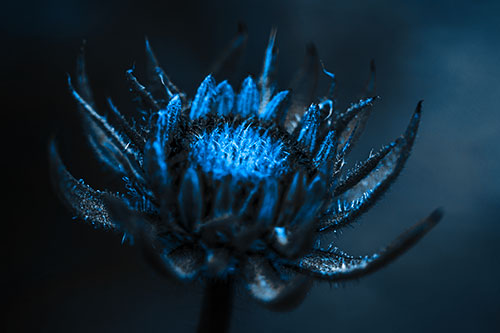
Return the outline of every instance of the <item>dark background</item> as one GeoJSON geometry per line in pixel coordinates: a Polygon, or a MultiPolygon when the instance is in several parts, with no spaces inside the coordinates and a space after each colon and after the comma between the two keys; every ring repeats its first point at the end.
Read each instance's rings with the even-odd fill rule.
{"type": "Polygon", "coordinates": [[[111,96],[126,113],[133,114],[123,73],[135,63],[140,76],[144,63],[144,35],[148,36],[162,65],[173,80],[191,96],[212,62],[235,33],[239,20],[248,24],[249,38],[243,67],[247,73],[259,74],[268,34],[273,26],[278,27],[278,81],[284,89],[302,60],[307,42],[314,42],[327,68],[338,76],[340,105],[348,105],[363,88],[371,58],[377,62],[379,100],[366,132],[353,155],[356,160],[366,157],[372,147],[377,148],[402,133],[418,100],[425,99],[423,119],[415,149],[401,177],[384,199],[353,228],[345,230],[336,245],[358,256],[376,250],[439,205],[445,208],[445,218],[427,237],[392,265],[359,281],[336,287],[318,283],[300,307],[290,313],[274,313],[262,308],[242,294],[236,299],[232,332],[359,332],[363,331],[404,332],[440,331],[453,332],[490,332],[500,330],[499,206],[500,200],[500,105],[500,6],[498,1],[322,1],[316,0],[220,2],[210,1],[116,1],[110,2],[53,0],[3,3],[0,24],[2,32],[1,70],[3,191],[7,196],[2,234],[5,246],[2,273],[3,298],[8,304],[6,325],[14,332],[193,332],[197,321],[202,288],[167,283],[147,267],[136,248],[120,244],[121,235],[100,231],[72,219],[50,188],[45,147],[51,134],[57,137],[64,160],[74,175],[101,189],[114,181],[102,170],[87,147],[81,130],[75,104],[68,93],[65,74],[73,71],[81,41],[86,38],[88,70],[100,110],[104,110],[105,96],[111,96]]]}

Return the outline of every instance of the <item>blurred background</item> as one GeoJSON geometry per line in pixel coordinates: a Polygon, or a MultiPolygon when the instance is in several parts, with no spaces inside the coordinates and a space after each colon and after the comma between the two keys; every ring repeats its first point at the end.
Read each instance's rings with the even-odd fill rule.
{"type": "MultiPolygon", "coordinates": [[[[348,106],[360,94],[368,77],[370,59],[377,63],[377,92],[380,96],[366,131],[348,163],[365,158],[373,147],[377,149],[403,132],[418,101],[424,99],[424,115],[413,153],[397,182],[378,204],[336,240],[337,246],[355,255],[371,254],[439,205],[446,211],[442,222],[405,255],[386,268],[356,282],[335,286],[318,283],[302,305],[290,313],[275,313],[262,308],[242,293],[236,299],[231,332],[412,332],[435,331],[458,332],[491,332],[500,330],[500,212],[500,108],[500,1],[331,1],[309,0],[268,1],[128,1],[49,0],[3,3],[0,24],[2,32],[1,75],[4,190],[8,215],[3,220],[3,298],[8,304],[7,332],[194,332],[201,303],[202,287],[167,283],[144,263],[138,249],[121,242],[121,235],[100,231],[73,219],[50,188],[46,147],[50,136],[56,135],[64,161],[75,176],[100,189],[113,183],[88,149],[80,126],[76,106],[67,89],[66,73],[74,73],[75,59],[83,39],[87,41],[87,68],[98,106],[104,113],[105,99],[109,95],[127,115],[134,115],[123,73],[135,64],[140,78],[145,61],[144,38],[147,34],[163,67],[175,83],[191,95],[235,32],[239,21],[247,24],[249,36],[241,74],[260,74],[262,57],[272,27],[278,27],[278,84],[285,89],[304,56],[307,43],[314,42],[327,69],[337,75],[340,107],[348,106]]],[[[322,78],[319,95],[327,93],[327,79],[322,78]]]]}

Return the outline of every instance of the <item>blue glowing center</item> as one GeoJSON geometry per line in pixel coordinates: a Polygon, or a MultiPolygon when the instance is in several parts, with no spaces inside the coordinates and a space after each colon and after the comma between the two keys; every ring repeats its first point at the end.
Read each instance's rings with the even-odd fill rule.
{"type": "Polygon", "coordinates": [[[231,175],[236,178],[245,179],[250,179],[279,176],[285,172],[287,167],[287,160],[289,153],[285,150],[282,142],[272,138],[266,133],[253,128],[248,124],[243,123],[235,128],[229,124],[225,124],[212,130],[198,135],[193,143],[192,142],[190,157],[192,161],[200,166],[206,172],[212,172],[214,177],[219,179],[227,175],[231,175]]]}

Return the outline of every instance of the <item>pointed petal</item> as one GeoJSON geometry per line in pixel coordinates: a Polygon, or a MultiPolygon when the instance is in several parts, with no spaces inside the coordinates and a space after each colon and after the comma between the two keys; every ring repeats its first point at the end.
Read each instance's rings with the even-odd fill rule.
{"type": "Polygon", "coordinates": [[[105,198],[114,197],[112,194],[95,190],[81,181],[76,180],[68,171],[62,161],[57,151],[54,141],[51,141],[49,147],[49,157],[51,176],[53,185],[62,200],[78,218],[88,222],[97,227],[102,227],[107,229],[116,227],[110,217],[108,208],[104,201],[105,198]]]}
{"type": "Polygon", "coordinates": [[[133,74],[133,69],[126,70],[126,77],[130,85],[130,90],[139,97],[145,107],[151,112],[156,112],[160,110],[160,106],[152,95],[146,88],[146,87],[141,84],[133,74]]]}
{"type": "Polygon", "coordinates": [[[260,118],[265,121],[274,120],[279,124],[282,124],[286,116],[288,98],[290,93],[287,89],[278,93],[266,104],[262,113],[260,113],[260,118]]]}
{"type": "Polygon", "coordinates": [[[200,85],[198,89],[194,99],[191,105],[190,116],[191,119],[196,119],[205,115],[210,112],[214,97],[215,93],[215,81],[211,75],[208,75],[200,85]]]}
{"type": "Polygon", "coordinates": [[[152,185],[157,192],[162,193],[162,198],[169,198],[171,201],[171,190],[169,172],[167,164],[167,158],[169,154],[171,141],[175,134],[179,124],[182,109],[181,100],[179,95],[175,95],[170,100],[166,108],[158,112],[153,131],[153,135],[146,145],[144,163],[144,167],[148,174],[152,185]]]}
{"type": "Polygon", "coordinates": [[[335,161],[337,144],[336,139],[336,132],[332,129],[326,136],[320,146],[317,153],[314,158],[313,161],[317,169],[321,171],[322,173],[327,174],[332,172],[335,161]]]}
{"type": "Polygon", "coordinates": [[[358,257],[350,256],[342,252],[330,252],[321,250],[317,250],[299,260],[294,266],[298,271],[312,275],[314,277],[332,281],[336,281],[350,279],[355,279],[363,276],[383,267],[393,261],[415,244],[438,223],[442,216],[441,210],[436,210],[425,219],[419,222],[402,234],[390,244],[379,252],[370,256],[358,257]]]}
{"type": "Polygon", "coordinates": [[[259,79],[259,87],[262,95],[259,109],[259,113],[263,113],[262,112],[268,103],[271,98],[273,92],[272,91],[271,82],[272,84],[272,77],[274,73],[277,53],[278,51],[275,45],[276,34],[277,30],[276,29],[272,29],[269,39],[268,45],[266,49],[263,65],[262,73],[259,79]]]}
{"type": "Polygon", "coordinates": [[[311,153],[314,151],[318,134],[319,122],[320,124],[319,109],[316,104],[312,104],[304,116],[300,124],[297,128],[298,133],[297,137],[297,141],[301,142],[311,153]]]}
{"type": "Polygon", "coordinates": [[[338,196],[342,194],[353,187],[364,179],[369,176],[370,173],[374,172],[377,167],[384,163],[382,160],[391,152],[397,148],[398,143],[401,144],[401,140],[397,140],[384,147],[376,153],[372,155],[367,159],[359,165],[354,168],[355,169],[349,171],[345,178],[340,181],[336,187],[334,192],[334,196],[338,196]]]}
{"type": "Polygon", "coordinates": [[[133,179],[139,183],[145,183],[139,162],[142,158],[137,151],[133,150],[130,146],[130,142],[126,142],[124,138],[108,123],[106,119],[97,113],[73,88],[71,84],[70,78],[68,78],[69,87],[72,94],[81,107],[88,122],[86,128],[89,133],[89,139],[92,146],[101,160],[114,170],[133,179]]]}
{"type": "Polygon", "coordinates": [[[175,133],[179,124],[182,108],[181,100],[179,95],[174,95],[170,100],[166,108],[158,112],[158,118],[156,122],[156,126],[155,141],[163,147],[163,149],[167,149],[167,147],[175,133]]]}
{"type": "Polygon", "coordinates": [[[132,144],[138,148],[138,150],[142,151],[146,143],[146,139],[133,127],[129,123],[114,104],[110,98],[108,98],[107,101],[110,108],[114,117],[118,123],[119,127],[130,140],[132,144]]]}
{"type": "Polygon", "coordinates": [[[253,79],[249,75],[244,81],[240,92],[237,98],[237,113],[243,117],[247,117],[251,115],[257,115],[258,110],[259,106],[259,93],[256,85],[253,79]]]}
{"type": "Polygon", "coordinates": [[[264,305],[274,310],[289,310],[298,305],[304,298],[311,285],[311,281],[307,277],[287,271],[282,268],[278,271],[267,259],[259,256],[250,256],[243,266],[242,272],[246,283],[246,287],[251,296],[264,305]]]}
{"type": "Polygon", "coordinates": [[[223,81],[216,87],[215,92],[215,109],[217,113],[222,116],[225,116],[230,114],[233,108],[234,104],[234,100],[235,98],[233,89],[227,81],[223,81]]]}
{"type": "Polygon", "coordinates": [[[394,144],[389,146],[367,165],[373,167],[372,162],[376,166],[373,168],[361,169],[361,172],[371,171],[365,177],[361,177],[362,173],[349,181],[350,188],[341,183],[340,188],[337,192],[342,192],[334,201],[320,223],[319,231],[323,231],[341,228],[366,211],[375,203],[394,181],[401,171],[409,155],[414,142],[421,115],[421,101],[417,107],[408,127],[403,137],[396,140],[394,144]],[[358,181],[354,182],[356,178],[362,178],[358,181]]]}
{"type": "Polygon", "coordinates": [[[147,61],[147,65],[148,75],[149,79],[153,84],[154,89],[163,92],[167,100],[172,97],[176,94],[178,94],[183,102],[185,102],[185,94],[178,88],[172,82],[161,67],[153,51],[150,42],[146,37],[145,44],[147,61]]]}
{"type": "Polygon", "coordinates": [[[93,98],[92,90],[91,90],[88,78],[86,71],[85,56],[85,40],[80,48],[80,52],[77,58],[76,75],[76,88],[84,100],[86,100],[93,108],[95,105],[93,98]]]}
{"type": "Polygon", "coordinates": [[[339,115],[335,121],[334,128],[338,135],[337,139],[339,144],[339,148],[347,154],[360,136],[364,129],[364,126],[372,110],[373,102],[379,97],[369,97],[351,105],[346,111],[339,115]],[[348,141],[350,145],[347,145],[348,141]]]}

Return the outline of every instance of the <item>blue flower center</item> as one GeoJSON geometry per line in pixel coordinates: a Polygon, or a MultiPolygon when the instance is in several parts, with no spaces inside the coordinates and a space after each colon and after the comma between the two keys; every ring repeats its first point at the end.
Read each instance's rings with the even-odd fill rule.
{"type": "Polygon", "coordinates": [[[191,146],[190,158],[194,163],[199,165],[206,172],[212,172],[215,179],[219,179],[227,175],[231,175],[236,178],[241,179],[259,179],[267,177],[277,177],[284,173],[287,169],[288,164],[287,161],[289,154],[285,149],[283,142],[274,139],[267,133],[252,127],[248,123],[244,123],[235,127],[227,123],[210,131],[205,131],[198,135],[191,146]]]}

